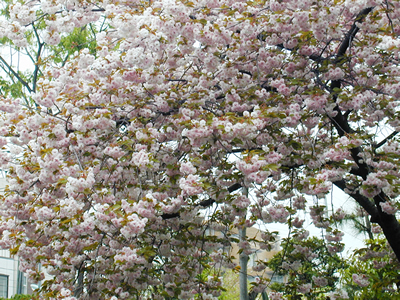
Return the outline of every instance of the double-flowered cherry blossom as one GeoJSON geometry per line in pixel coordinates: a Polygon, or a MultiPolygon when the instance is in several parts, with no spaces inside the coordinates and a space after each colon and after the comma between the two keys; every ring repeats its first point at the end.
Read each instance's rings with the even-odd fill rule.
{"type": "MultiPolygon", "coordinates": [[[[53,276],[39,291],[51,299],[127,299],[133,297],[215,299],[221,292],[220,266],[236,268],[228,249],[236,240],[230,229],[277,222],[287,224],[297,239],[304,239],[309,234],[302,228],[310,215],[312,224],[324,231],[328,253],[333,254],[343,251],[342,234],[336,227],[346,214],[346,208],[331,212],[319,202],[331,192],[334,185],[355,199],[386,237],[394,252],[400,258],[398,212],[400,149],[396,134],[400,131],[399,102],[400,90],[398,65],[400,24],[396,21],[400,7],[394,0],[382,5],[377,1],[212,1],[101,1],[12,1],[0,24],[0,36],[15,49],[38,45],[38,62],[34,67],[33,88],[26,81],[29,76],[13,74],[25,89],[0,98],[0,167],[7,171],[8,184],[0,205],[0,245],[20,257],[21,267],[32,281],[43,280],[45,270],[53,276]],[[68,53],[64,58],[48,55],[43,49],[53,50],[68,53]],[[93,38],[83,43],[78,36],[89,32],[93,38]]],[[[317,276],[300,284],[295,291],[305,294],[328,285],[327,278],[317,276]]],[[[259,242],[260,249],[270,249],[276,235],[266,231],[259,242]]],[[[316,255],[310,247],[296,246],[293,252],[311,259],[316,255]]],[[[260,293],[266,286],[266,278],[260,278],[254,289],[260,293]]],[[[369,280],[355,273],[353,280],[362,287],[369,280]]],[[[253,252],[248,241],[239,244],[246,255],[253,252]]],[[[287,263],[286,268],[300,270],[300,263],[287,263]]],[[[270,299],[283,299],[283,293],[271,292],[270,299]]],[[[266,265],[260,262],[254,267],[261,272],[266,265]]]]}

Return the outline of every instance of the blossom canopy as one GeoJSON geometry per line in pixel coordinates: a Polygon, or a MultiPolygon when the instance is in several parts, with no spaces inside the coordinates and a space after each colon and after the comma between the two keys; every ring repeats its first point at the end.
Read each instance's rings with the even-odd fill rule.
{"type": "MultiPolygon", "coordinates": [[[[25,98],[4,94],[0,102],[1,166],[8,173],[8,185],[1,202],[0,246],[19,256],[22,270],[33,280],[44,280],[44,271],[53,276],[40,287],[43,297],[62,299],[128,299],[134,295],[154,299],[169,297],[210,299],[219,295],[221,284],[217,267],[235,267],[231,257],[221,250],[236,240],[228,229],[276,222],[288,224],[299,237],[303,233],[304,211],[309,212],[314,225],[326,231],[328,249],[333,253],[342,252],[341,235],[333,225],[343,217],[343,210],[326,214],[320,202],[334,185],[352,197],[381,229],[396,256],[400,260],[400,226],[396,216],[399,206],[400,145],[397,134],[400,130],[399,97],[400,1],[331,0],[239,1],[234,0],[86,1],[10,1],[5,6],[6,18],[0,22],[0,34],[4,41],[19,50],[34,49],[35,68],[30,81],[13,72],[23,86],[25,98]],[[204,275],[213,266],[216,274],[204,275]],[[315,201],[311,208],[307,202],[312,196],[315,201]],[[210,234],[210,229],[225,235],[210,234]]],[[[271,247],[273,233],[267,230],[263,248],[271,247]]],[[[297,289],[305,293],[314,287],[310,281],[297,289]]],[[[314,283],[322,286],[328,279],[315,276],[314,283]]]]}

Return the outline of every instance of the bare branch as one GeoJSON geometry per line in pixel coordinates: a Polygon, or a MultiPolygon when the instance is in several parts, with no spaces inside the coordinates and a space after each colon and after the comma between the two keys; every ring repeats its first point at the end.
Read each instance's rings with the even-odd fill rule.
{"type": "Polygon", "coordinates": [[[31,89],[26,81],[22,79],[20,75],[4,60],[2,56],[0,56],[0,60],[6,67],[9,71],[10,72],[14,75],[23,86],[25,86],[30,93],[32,92],[32,89],[31,89]]]}
{"type": "Polygon", "coordinates": [[[35,35],[37,39],[38,44],[38,48],[36,56],[35,67],[33,75],[32,90],[34,92],[36,92],[36,86],[38,74],[40,70],[39,67],[40,66],[39,61],[44,44],[43,42],[40,42],[40,38],[36,29],[35,26],[32,25],[35,35]]]}
{"type": "Polygon", "coordinates": [[[380,142],[378,144],[374,145],[374,149],[378,149],[379,148],[385,144],[390,140],[396,136],[399,132],[397,131],[392,132],[389,136],[388,136],[380,142]]]}
{"type": "MultiPolygon", "coordinates": [[[[314,53],[307,57],[313,61],[317,62],[318,63],[324,61],[322,60],[326,60],[321,56],[323,55],[319,55],[314,53]]],[[[279,44],[275,46],[282,50],[292,51],[295,50],[290,48],[284,47],[284,45],[283,44],[279,44]]]]}

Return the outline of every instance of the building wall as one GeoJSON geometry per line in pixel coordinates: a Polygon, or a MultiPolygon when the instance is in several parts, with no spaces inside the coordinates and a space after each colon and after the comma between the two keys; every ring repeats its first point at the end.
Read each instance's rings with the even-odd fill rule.
{"type": "Polygon", "coordinates": [[[0,294],[1,297],[11,297],[17,293],[18,287],[18,280],[20,279],[17,277],[22,275],[18,270],[18,260],[14,259],[15,258],[8,257],[4,250],[2,250],[0,256],[0,294]],[[3,281],[4,278],[6,278],[7,286],[4,286],[3,281]]]}

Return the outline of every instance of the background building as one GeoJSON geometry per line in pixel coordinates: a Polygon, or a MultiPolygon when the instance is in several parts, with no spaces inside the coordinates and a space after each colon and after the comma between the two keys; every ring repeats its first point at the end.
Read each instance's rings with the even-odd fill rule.
{"type": "MultiPolygon", "coordinates": [[[[255,242],[250,242],[252,252],[249,257],[247,268],[248,268],[247,272],[249,280],[253,281],[255,277],[259,277],[267,275],[267,277],[271,279],[272,282],[278,282],[283,283],[286,279],[282,276],[278,275],[274,275],[272,271],[268,268],[262,271],[254,271],[253,269],[260,261],[267,262],[276,254],[281,250],[279,236],[277,236],[277,241],[273,245],[272,250],[267,250],[261,249],[259,243],[255,242]]],[[[248,240],[262,240],[261,235],[262,231],[254,227],[247,227],[246,230],[246,235],[248,240]]],[[[239,248],[237,244],[232,244],[231,252],[236,258],[236,262],[239,263],[239,248]]],[[[239,234],[235,228],[233,231],[239,240],[239,234]]]]}
{"type": "MultiPolygon", "coordinates": [[[[249,256],[247,267],[247,272],[249,281],[253,281],[257,277],[266,277],[270,278],[272,282],[277,282],[282,283],[286,282],[286,278],[284,276],[273,274],[272,270],[267,268],[261,271],[256,271],[252,269],[260,262],[267,262],[276,254],[281,250],[279,236],[277,236],[277,240],[273,245],[271,250],[265,250],[261,248],[259,243],[253,241],[258,240],[258,241],[262,240],[261,235],[263,231],[254,227],[247,227],[246,230],[246,234],[247,240],[252,241],[250,242],[251,248],[251,254],[247,255],[249,256]]],[[[233,243],[228,247],[223,249],[223,251],[234,257],[233,262],[239,265],[239,248],[237,243],[233,243]]],[[[222,238],[227,235],[228,232],[216,231],[209,228],[205,234],[222,238]]],[[[236,228],[229,230],[229,236],[230,236],[238,240],[240,240],[238,231],[236,228]]]]}
{"type": "MultiPolygon", "coordinates": [[[[31,287],[28,285],[26,277],[23,273],[19,271],[19,262],[17,257],[11,256],[9,251],[0,249],[0,297],[9,298],[16,294],[24,294],[31,293],[32,291],[31,287]]],[[[2,193],[6,184],[5,175],[0,173],[0,188],[0,192],[2,193]]]]}
{"type": "Polygon", "coordinates": [[[0,250],[0,297],[7,298],[11,297],[16,294],[26,294],[32,290],[28,286],[26,278],[23,273],[19,271],[19,263],[17,258],[11,257],[9,252],[6,250],[0,250]]]}

